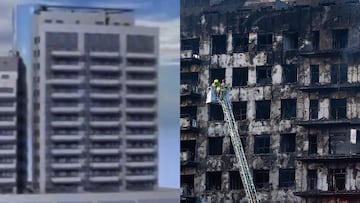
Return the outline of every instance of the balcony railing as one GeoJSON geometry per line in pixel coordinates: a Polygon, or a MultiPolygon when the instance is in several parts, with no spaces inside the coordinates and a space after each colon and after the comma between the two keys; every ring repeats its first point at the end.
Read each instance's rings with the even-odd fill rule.
{"type": "Polygon", "coordinates": [[[195,85],[191,84],[181,84],[180,87],[180,92],[181,96],[191,95],[195,96],[199,96],[200,95],[198,89],[199,88],[195,85]]]}
{"type": "Polygon", "coordinates": [[[181,130],[187,130],[194,129],[198,129],[196,118],[190,117],[192,116],[185,116],[187,115],[180,117],[180,124],[181,130]]]}

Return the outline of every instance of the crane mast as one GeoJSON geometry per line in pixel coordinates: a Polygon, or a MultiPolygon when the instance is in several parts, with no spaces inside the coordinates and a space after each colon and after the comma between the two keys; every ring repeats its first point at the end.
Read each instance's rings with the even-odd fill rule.
{"type": "Polygon", "coordinates": [[[222,91],[222,96],[217,96],[214,87],[209,87],[206,103],[208,104],[213,103],[219,103],[221,106],[229,129],[231,140],[237,160],[241,179],[248,199],[250,203],[260,203],[259,198],[258,200],[256,189],[254,185],[253,181],[244,151],[239,134],[238,128],[233,114],[232,107],[229,95],[229,91],[228,87],[223,93],[222,91]]]}

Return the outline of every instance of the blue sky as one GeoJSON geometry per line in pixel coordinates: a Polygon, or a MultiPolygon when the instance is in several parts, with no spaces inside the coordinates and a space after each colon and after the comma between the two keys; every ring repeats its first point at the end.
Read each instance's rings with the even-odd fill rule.
{"type": "MultiPolygon", "coordinates": [[[[179,38],[180,35],[179,0],[1,0],[0,13],[0,45],[0,53],[5,53],[11,49],[12,34],[11,33],[12,29],[11,22],[12,16],[11,12],[13,7],[18,4],[24,4],[28,5],[36,3],[44,3],[60,5],[72,5],[102,7],[130,8],[135,9],[136,24],[138,25],[159,27],[160,31],[160,43],[159,90],[159,119],[160,125],[159,134],[159,160],[160,164],[159,169],[159,187],[173,187],[178,188],[180,185],[179,173],[180,169],[179,160],[179,153],[180,149],[179,142],[179,85],[180,81],[179,66],[179,51],[180,47],[179,38]]],[[[31,28],[30,10],[30,6],[22,6],[18,12],[18,24],[17,29],[19,34],[17,37],[19,46],[17,47],[25,58],[27,63],[29,58],[28,48],[31,42],[29,29],[31,28]]]]}

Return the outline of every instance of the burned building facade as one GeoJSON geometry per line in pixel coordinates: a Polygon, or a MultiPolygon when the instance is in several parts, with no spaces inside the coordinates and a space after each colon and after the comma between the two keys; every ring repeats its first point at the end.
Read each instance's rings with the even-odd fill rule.
{"type": "Polygon", "coordinates": [[[181,174],[182,202],[196,202],[203,200],[209,203],[247,202],[242,185],[235,156],[222,110],[219,105],[206,105],[205,100],[208,86],[215,78],[220,79],[224,78],[231,87],[231,98],[235,117],[237,121],[248,161],[261,202],[300,202],[304,203],[341,202],[360,202],[360,27],[360,2],[333,1],[334,3],[315,1],[310,2],[299,1],[286,4],[281,2],[250,4],[246,1],[218,0],[187,1],[181,0],[181,7],[181,174]]]}

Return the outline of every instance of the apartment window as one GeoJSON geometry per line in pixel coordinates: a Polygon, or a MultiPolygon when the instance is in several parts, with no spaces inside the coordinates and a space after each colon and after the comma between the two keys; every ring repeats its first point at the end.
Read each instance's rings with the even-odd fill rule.
{"type": "Polygon", "coordinates": [[[319,31],[312,31],[312,47],[314,51],[319,50],[319,44],[320,38],[319,31]]]}
{"type": "Polygon", "coordinates": [[[246,101],[243,101],[239,102],[234,102],[232,103],[233,107],[233,112],[235,120],[246,120],[247,107],[247,103],[246,101]]]}
{"type": "Polygon", "coordinates": [[[52,20],[50,19],[45,19],[44,22],[47,23],[52,23],[52,20]]]}
{"type": "Polygon", "coordinates": [[[283,83],[293,83],[297,82],[297,66],[295,65],[283,65],[283,70],[282,79],[283,83]]]}
{"type": "Polygon", "coordinates": [[[34,44],[39,44],[40,42],[40,37],[35,37],[34,40],[34,44]]]}
{"type": "Polygon", "coordinates": [[[291,187],[295,186],[295,169],[279,169],[279,187],[291,187]]]}
{"type": "MultiPolygon", "coordinates": [[[[238,53],[247,52],[248,50],[248,46],[249,38],[244,36],[244,35],[238,34],[233,34],[233,51],[234,53],[238,53]]],[[[246,34],[247,37],[249,35],[247,34],[246,34]]]]}
{"type": "Polygon", "coordinates": [[[127,38],[127,51],[130,53],[154,53],[155,49],[155,40],[154,36],[138,35],[128,35],[127,38]]]}
{"type": "Polygon", "coordinates": [[[345,190],[346,178],[346,172],[345,168],[341,168],[343,169],[329,169],[328,172],[328,176],[329,190],[332,191],[341,191],[345,190]]]}
{"type": "MultiPolygon", "coordinates": [[[[85,50],[89,51],[93,51],[104,52],[104,51],[115,52],[119,51],[120,47],[120,42],[119,35],[117,34],[110,34],[90,33],[86,33],[85,36],[85,50]]],[[[136,47],[137,48],[139,42],[133,44],[135,50],[136,47]]],[[[105,62],[105,61],[100,58],[96,60],[101,60],[105,62]]],[[[116,60],[119,61],[119,59],[116,60]]],[[[145,43],[144,46],[146,45],[145,43]]],[[[108,60],[110,59],[105,59],[108,60]]]]}
{"type": "Polygon", "coordinates": [[[187,39],[181,40],[181,50],[191,50],[193,54],[199,54],[199,44],[200,46],[199,40],[200,42],[199,38],[196,38],[192,39],[187,39]]]}
{"type": "Polygon", "coordinates": [[[347,152],[346,148],[344,151],[344,147],[346,142],[346,134],[344,133],[331,133],[329,139],[329,154],[336,155],[342,155],[347,153],[347,152]]]}
{"type": "Polygon", "coordinates": [[[265,154],[270,153],[270,135],[261,135],[259,136],[255,136],[254,147],[254,154],[265,154]]]}
{"type": "Polygon", "coordinates": [[[335,64],[331,66],[331,83],[334,84],[339,84],[346,83],[347,81],[347,76],[348,68],[347,64],[335,64]]]}
{"type": "Polygon", "coordinates": [[[310,76],[311,84],[315,84],[319,83],[319,65],[310,65],[310,76]]]}
{"type": "MultiPolygon", "coordinates": [[[[244,152],[245,152],[246,148],[246,144],[247,146],[246,141],[246,137],[243,136],[241,137],[240,138],[244,152]]],[[[230,154],[235,154],[234,148],[231,140],[230,145],[229,155],[230,154]]]]}
{"type": "MultiPolygon", "coordinates": [[[[49,48],[54,49],[59,51],[64,50],[70,51],[74,51],[78,50],[78,33],[72,32],[47,32],[46,35],[46,43],[49,48]]],[[[64,59],[65,58],[61,58],[57,60],[66,62],[65,61],[69,59],[68,58],[64,59]]],[[[74,59],[77,60],[79,59],[74,59]]]]}
{"type": "Polygon", "coordinates": [[[222,153],[223,137],[209,137],[208,140],[208,150],[209,148],[208,154],[211,155],[221,155],[222,153]]]}
{"type": "Polygon", "coordinates": [[[227,48],[227,39],[226,35],[213,35],[212,38],[212,54],[226,54],[227,48]]]}
{"type": "Polygon", "coordinates": [[[2,76],[1,74],[1,79],[9,79],[10,76],[7,74],[3,74],[2,76]]]}
{"type": "Polygon", "coordinates": [[[222,121],[224,120],[224,116],[222,108],[219,104],[210,104],[209,107],[210,115],[209,119],[211,120],[209,121],[222,121]]]}
{"type": "Polygon", "coordinates": [[[194,158],[196,146],[196,141],[194,140],[184,140],[186,141],[181,141],[180,145],[181,151],[182,152],[188,153],[186,158],[188,159],[186,160],[182,160],[185,161],[194,161],[194,158]]]}
{"type": "Polygon", "coordinates": [[[256,188],[263,188],[268,186],[269,182],[269,170],[253,170],[253,175],[254,183],[256,188]]]}
{"type": "Polygon", "coordinates": [[[308,138],[309,140],[309,155],[316,155],[317,153],[317,135],[313,134],[310,134],[308,138]]]}
{"type": "Polygon", "coordinates": [[[257,37],[258,49],[261,50],[268,50],[272,48],[273,40],[273,35],[270,33],[264,34],[260,34],[258,33],[257,37]]]}
{"type": "Polygon", "coordinates": [[[307,179],[307,184],[308,190],[316,190],[317,188],[317,170],[308,170],[307,179]]]}
{"type": "Polygon", "coordinates": [[[233,86],[246,86],[248,81],[248,68],[233,68],[232,87],[233,86]]]}
{"type": "Polygon", "coordinates": [[[270,66],[258,66],[260,67],[256,67],[256,70],[257,84],[262,85],[270,85],[272,82],[272,75],[271,77],[272,67],[270,66]]]}
{"type": "Polygon", "coordinates": [[[229,171],[229,189],[232,190],[238,190],[243,189],[243,185],[241,179],[239,171],[229,171]]]}
{"type": "Polygon", "coordinates": [[[216,79],[220,80],[220,81],[225,78],[225,69],[223,68],[220,68],[216,69],[210,69],[210,83],[211,83],[216,79]]]}
{"type": "Polygon", "coordinates": [[[103,25],[106,24],[102,21],[96,21],[95,24],[98,25],[103,25]]]}
{"type": "Polygon", "coordinates": [[[317,100],[310,100],[310,119],[318,119],[319,103],[319,101],[317,100]]]}
{"type": "Polygon", "coordinates": [[[61,24],[65,23],[64,22],[63,20],[56,20],[56,23],[61,24]]]}
{"type": "Polygon", "coordinates": [[[221,172],[206,172],[206,190],[221,190],[221,172]]]}
{"type": "Polygon", "coordinates": [[[346,29],[343,29],[339,30],[333,30],[332,37],[333,35],[333,49],[337,49],[346,48],[348,45],[348,30],[346,29]]]}
{"type": "Polygon", "coordinates": [[[186,196],[190,196],[194,195],[194,175],[181,175],[181,186],[183,190],[183,194],[186,196]]]}
{"type": "Polygon", "coordinates": [[[281,100],[281,111],[282,119],[289,119],[296,118],[296,104],[297,100],[295,99],[283,99],[285,100],[281,100]]]}
{"type": "Polygon", "coordinates": [[[298,33],[284,33],[283,38],[283,49],[286,50],[290,50],[297,49],[298,47],[298,33]]]}
{"type": "Polygon", "coordinates": [[[12,88],[0,87],[0,92],[3,93],[11,93],[15,90],[12,88]]]}
{"type": "Polygon", "coordinates": [[[296,140],[296,134],[294,133],[290,134],[281,134],[280,139],[280,151],[283,152],[295,152],[296,140]]]}
{"type": "Polygon", "coordinates": [[[331,118],[334,119],[345,119],[346,117],[346,99],[331,99],[330,106],[331,118]]]}
{"type": "Polygon", "coordinates": [[[265,119],[270,119],[270,113],[271,105],[271,101],[269,100],[264,100],[262,101],[256,101],[256,119],[260,119],[258,120],[265,119]]]}

